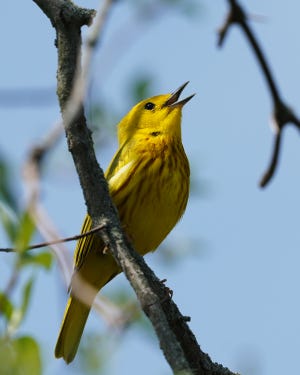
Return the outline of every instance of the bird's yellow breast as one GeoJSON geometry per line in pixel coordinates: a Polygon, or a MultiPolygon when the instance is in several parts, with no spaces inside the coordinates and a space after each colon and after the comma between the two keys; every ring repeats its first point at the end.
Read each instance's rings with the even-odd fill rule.
{"type": "Polygon", "coordinates": [[[184,212],[187,202],[189,190],[189,164],[180,140],[161,138],[153,140],[142,138],[134,144],[129,145],[122,150],[122,154],[118,156],[120,163],[109,180],[110,191],[114,202],[118,209],[121,221],[125,230],[137,251],[142,255],[155,249],[163,240],[176,224],[184,212]]]}

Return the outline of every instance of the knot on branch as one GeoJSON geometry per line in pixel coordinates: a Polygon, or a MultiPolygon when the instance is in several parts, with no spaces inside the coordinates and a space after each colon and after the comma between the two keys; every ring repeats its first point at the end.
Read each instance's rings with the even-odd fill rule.
{"type": "Polygon", "coordinates": [[[238,3],[234,0],[229,0],[231,7],[229,12],[222,27],[219,30],[218,35],[219,37],[218,42],[218,46],[221,47],[224,41],[228,31],[231,25],[235,23],[240,24],[246,23],[245,22],[247,18],[246,15],[244,11],[238,3]]]}
{"type": "Polygon", "coordinates": [[[69,0],[54,0],[56,1],[33,0],[42,10],[47,16],[50,20],[54,28],[59,28],[66,27],[66,25],[70,25],[74,24],[78,27],[85,25],[89,26],[92,22],[95,15],[96,15],[96,11],[92,9],[83,8],[79,7],[69,0]]]}
{"type": "Polygon", "coordinates": [[[282,99],[278,88],[268,63],[262,49],[249,24],[246,13],[237,0],[228,0],[230,8],[226,19],[223,25],[219,30],[218,37],[218,46],[222,45],[229,29],[232,24],[238,24],[244,33],[251,46],[264,75],[270,92],[273,103],[273,111],[272,116],[275,133],[273,149],[270,163],[260,182],[260,187],[265,187],[273,176],[278,163],[281,143],[281,138],[282,130],[287,123],[290,123],[294,125],[300,130],[300,120],[291,109],[282,99]]]}
{"type": "Polygon", "coordinates": [[[280,101],[275,103],[275,107],[273,113],[274,120],[278,131],[281,131],[284,126],[285,125],[290,122],[294,122],[295,118],[295,116],[292,110],[284,103],[280,101]]]}
{"type": "Polygon", "coordinates": [[[67,1],[63,1],[61,5],[57,7],[57,10],[51,19],[55,28],[57,27],[59,28],[63,27],[68,29],[70,26],[74,27],[74,25],[79,28],[85,25],[90,26],[96,13],[97,12],[93,9],[82,8],[77,6],[71,2],[67,1]]]}
{"type": "Polygon", "coordinates": [[[29,157],[30,162],[34,164],[35,165],[39,166],[41,163],[45,154],[45,150],[42,146],[38,145],[31,150],[29,157]]]}

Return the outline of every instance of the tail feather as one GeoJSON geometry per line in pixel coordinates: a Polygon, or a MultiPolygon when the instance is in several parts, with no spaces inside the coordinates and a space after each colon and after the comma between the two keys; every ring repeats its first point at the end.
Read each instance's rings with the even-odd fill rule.
{"type": "Polygon", "coordinates": [[[56,358],[62,357],[69,364],[74,358],[76,354],[85,325],[91,308],[84,304],[74,297],[71,296],[68,301],[65,314],[55,349],[55,354],[56,358]]]}

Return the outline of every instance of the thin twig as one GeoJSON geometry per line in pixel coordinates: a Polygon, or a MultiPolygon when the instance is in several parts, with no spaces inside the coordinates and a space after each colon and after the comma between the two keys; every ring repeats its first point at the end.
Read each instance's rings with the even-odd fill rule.
{"type": "MultiPolygon", "coordinates": [[[[59,232],[49,215],[47,211],[40,201],[41,200],[36,200],[35,205],[31,204],[29,212],[36,225],[37,228],[41,236],[48,242],[58,239],[62,237],[59,232]]],[[[68,249],[64,243],[58,243],[60,244],[51,245],[50,248],[55,258],[66,289],[68,288],[73,270],[73,261],[68,249]]]]}
{"type": "Polygon", "coordinates": [[[271,160],[269,167],[263,176],[260,182],[260,186],[263,187],[269,182],[273,175],[278,162],[278,159],[280,151],[281,141],[281,137],[282,133],[278,131],[275,135],[274,140],[273,152],[271,160]]]}
{"type": "Polygon", "coordinates": [[[290,123],[295,125],[300,131],[300,120],[291,109],[283,100],[280,94],[279,89],[269,64],[257,39],[250,25],[245,12],[237,0],[227,0],[229,4],[230,9],[223,26],[219,30],[218,46],[222,46],[229,29],[234,24],[239,25],[244,32],[263,72],[273,103],[273,119],[276,130],[274,138],[274,144],[270,163],[259,184],[262,188],[266,186],[274,175],[275,172],[278,165],[280,150],[281,133],[286,124],[290,123]]]}
{"type": "MultiPolygon", "coordinates": [[[[89,236],[103,229],[105,225],[101,224],[86,232],[81,234],[68,237],[51,241],[39,243],[40,244],[31,245],[27,247],[24,249],[25,251],[30,250],[38,249],[40,248],[62,243],[76,240],[89,236]]],[[[0,252],[8,252],[6,253],[13,252],[17,252],[18,250],[14,248],[0,248],[0,252]]]]}
{"type": "MultiPolygon", "coordinates": [[[[42,141],[31,149],[23,167],[23,179],[26,193],[27,209],[39,232],[46,240],[48,242],[61,238],[40,200],[40,189],[41,171],[44,159],[54,147],[63,133],[62,120],[53,125],[42,141]]],[[[56,258],[59,267],[63,276],[65,284],[68,286],[72,271],[72,261],[69,255],[67,248],[61,244],[51,245],[51,249],[56,258]]]]}

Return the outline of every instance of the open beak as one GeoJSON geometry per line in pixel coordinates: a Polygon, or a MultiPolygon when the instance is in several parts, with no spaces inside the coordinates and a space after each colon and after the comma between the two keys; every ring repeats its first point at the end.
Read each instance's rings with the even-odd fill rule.
{"type": "Polygon", "coordinates": [[[195,94],[193,94],[190,96],[178,102],[177,100],[178,100],[182,92],[186,86],[189,82],[189,80],[182,85],[174,92],[173,92],[164,104],[164,106],[173,107],[173,108],[179,106],[179,107],[183,107],[195,94]]]}

